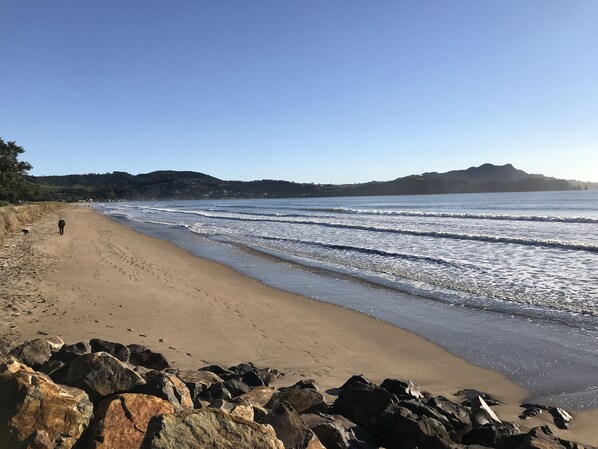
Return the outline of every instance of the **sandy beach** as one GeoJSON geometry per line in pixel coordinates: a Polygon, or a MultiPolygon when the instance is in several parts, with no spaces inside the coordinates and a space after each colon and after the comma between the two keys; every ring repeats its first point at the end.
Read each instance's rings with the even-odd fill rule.
{"type": "MultiPolygon", "coordinates": [[[[323,390],[338,387],[353,374],[363,374],[377,383],[388,377],[411,379],[428,391],[450,397],[461,388],[474,388],[488,393],[505,403],[495,408],[499,416],[528,428],[552,422],[547,413],[523,422],[517,418],[528,392],[502,375],[470,364],[421,337],[356,312],[266,287],[221,265],[198,258],[168,242],[146,236],[97,213],[91,208],[71,206],[63,211],[66,227],[64,236],[58,234],[58,215],[50,214],[30,225],[30,236],[15,234],[7,237],[0,252],[0,302],[3,318],[0,324],[0,337],[18,342],[43,335],[58,335],[70,343],[94,337],[127,343],[140,343],[164,353],[176,368],[196,368],[210,363],[227,366],[246,361],[278,369],[286,373],[283,384],[290,384],[302,377],[316,379],[323,390]]],[[[576,412],[570,429],[556,432],[560,437],[598,446],[595,426],[598,421],[598,411],[576,412]]]]}

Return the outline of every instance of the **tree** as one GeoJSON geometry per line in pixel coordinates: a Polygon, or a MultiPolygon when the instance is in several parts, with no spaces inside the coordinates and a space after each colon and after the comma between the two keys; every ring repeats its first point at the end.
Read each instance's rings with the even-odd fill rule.
{"type": "Polygon", "coordinates": [[[31,185],[23,178],[32,167],[29,163],[18,160],[18,156],[24,152],[23,148],[19,146],[14,142],[5,142],[0,137],[0,201],[15,202],[24,198],[31,194],[33,190],[31,185]]]}

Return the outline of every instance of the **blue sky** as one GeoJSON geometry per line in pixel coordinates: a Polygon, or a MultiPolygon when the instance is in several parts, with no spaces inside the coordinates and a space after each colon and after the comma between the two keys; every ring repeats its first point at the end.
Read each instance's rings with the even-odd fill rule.
{"type": "Polygon", "coordinates": [[[598,1],[507,0],[367,1],[206,1],[104,0],[100,2],[64,1],[0,0],[0,136],[24,147],[34,175],[127,171],[134,174],[162,169],[195,170],[224,179],[284,179],[305,182],[354,182],[388,180],[415,173],[465,168],[487,162],[512,164],[529,172],[598,182],[598,1]]]}

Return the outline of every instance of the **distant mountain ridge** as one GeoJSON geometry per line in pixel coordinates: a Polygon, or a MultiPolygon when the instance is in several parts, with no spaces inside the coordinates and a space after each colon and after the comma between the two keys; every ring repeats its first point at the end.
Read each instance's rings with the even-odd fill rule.
{"type": "Polygon", "coordinates": [[[529,177],[542,177],[547,178],[542,175],[537,175],[529,174],[522,170],[517,169],[511,164],[499,166],[487,163],[477,167],[471,167],[465,170],[456,170],[443,173],[432,172],[422,174],[422,176],[434,179],[459,180],[473,183],[496,182],[514,182],[529,177]]]}
{"type": "Polygon", "coordinates": [[[487,163],[477,167],[443,173],[431,172],[403,177],[390,181],[376,181],[365,183],[337,185],[329,184],[298,183],[280,180],[226,181],[202,173],[189,171],[157,171],[144,174],[134,175],[124,172],[97,174],[27,177],[29,181],[37,187],[38,193],[33,200],[62,200],[73,201],[87,199],[102,200],[134,200],[246,198],[387,195],[495,192],[561,190],[572,190],[584,188],[568,181],[536,174],[529,174],[508,164],[500,166],[487,163]]]}

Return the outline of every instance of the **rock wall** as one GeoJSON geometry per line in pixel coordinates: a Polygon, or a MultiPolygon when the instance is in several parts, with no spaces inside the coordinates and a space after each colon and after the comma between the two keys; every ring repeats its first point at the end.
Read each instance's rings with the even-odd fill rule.
{"type": "MultiPolygon", "coordinates": [[[[469,390],[458,391],[459,403],[425,392],[410,380],[387,379],[379,386],[360,375],[355,375],[339,387],[334,402],[328,403],[314,380],[304,379],[291,386],[274,388],[269,384],[285,375],[273,368],[258,368],[250,362],[226,368],[212,365],[193,370],[181,370],[170,367],[163,355],[140,345],[127,345],[95,339],[67,345],[58,337],[28,340],[15,348],[6,347],[0,357],[0,448],[61,449],[340,449],[590,449],[579,444],[558,438],[548,424],[524,433],[516,423],[502,422],[490,408],[499,402],[481,391],[469,390]]],[[[557,427],[566,428],[572,418],[564,410],[533,404],[521,404],[526,410],[519,419],[547,410],[557,427]]]]}

